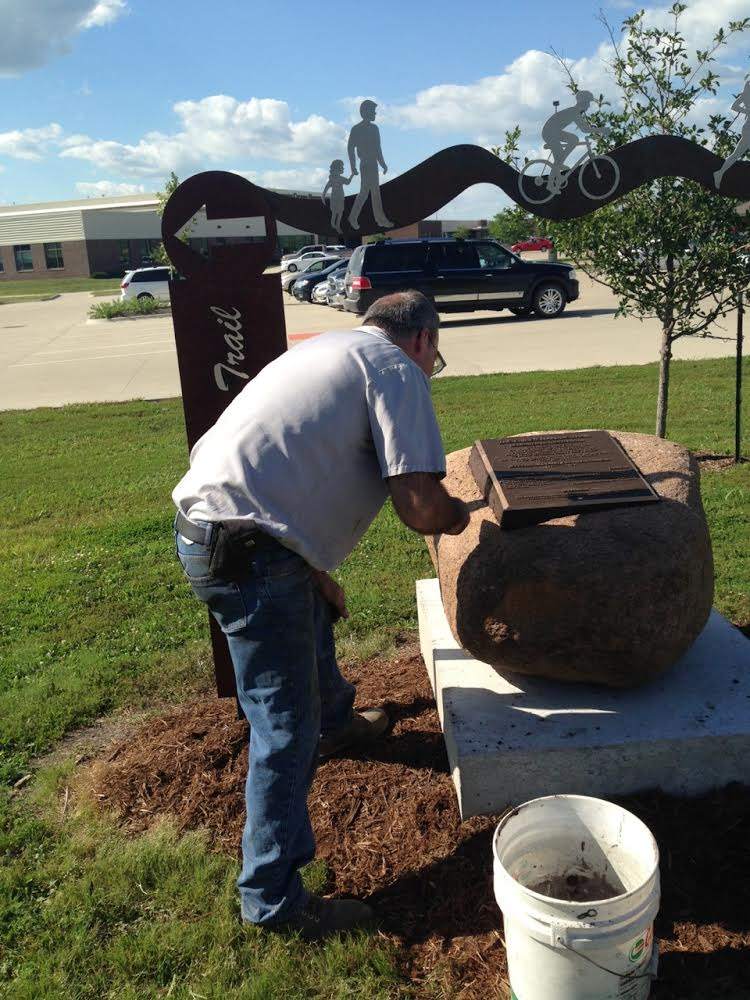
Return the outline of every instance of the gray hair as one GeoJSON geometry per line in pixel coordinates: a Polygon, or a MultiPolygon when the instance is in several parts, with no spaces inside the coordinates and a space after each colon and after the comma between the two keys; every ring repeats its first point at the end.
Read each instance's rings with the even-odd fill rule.
{"type": "Polygon", "coordinates": [[[440,322],[439,316],[433,304],[421,292],[414,290],[393,293],[382,297],[372,304],[364,316],[363,325],[373,325],[378,327],[394,341],[407,340],[426,328],[432,335],[437,332],[440,322]]]}

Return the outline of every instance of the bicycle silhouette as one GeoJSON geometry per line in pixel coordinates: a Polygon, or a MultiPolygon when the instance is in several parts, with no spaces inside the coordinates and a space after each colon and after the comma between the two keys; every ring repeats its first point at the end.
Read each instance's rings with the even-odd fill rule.
{"type": "Polygon", "coordinates": [[[572,167],[562,167],[560,171],[555,172],[552,151],[545,160],[539,159],[530,161],[525,164],[518,178],[519,192],[526,201],[533,204],[542,204],[550,200],[567,186],[571,174],[579,167],[578,184],[582,194],[592,200],[601,200],[611,195],[618,187],[620,180],[620,172],[618,164],[606,154],[596,154],[592,151],[589,137],[585,136],[577,145],[586,146],[586,150],[572,167]]]}

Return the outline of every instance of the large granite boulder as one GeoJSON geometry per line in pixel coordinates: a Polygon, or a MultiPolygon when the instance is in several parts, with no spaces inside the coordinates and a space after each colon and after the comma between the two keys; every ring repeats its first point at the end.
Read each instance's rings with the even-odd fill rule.
{"type": "MultiPolygon", "coordinates": [[[[700,497],[698,465],[687,449],[650,435],[611,431],[661,498],[661,502],[571,515],[512,530],[501,530],[490,508],[482,503],[472,512],[470,524],[460,536],[441,535],[427,541],[439,577],[446,616],[457,642],[476,658],[504,670],[570,681],[601,683],[617,687],[638,686],[666,670],[687,650],[706,624],[713,598],[713,565],[710,539],[700,497]]],[[[446,489],[468,502],[482,499],[468,466],[470,447],[448,455],[446,489]]]]}

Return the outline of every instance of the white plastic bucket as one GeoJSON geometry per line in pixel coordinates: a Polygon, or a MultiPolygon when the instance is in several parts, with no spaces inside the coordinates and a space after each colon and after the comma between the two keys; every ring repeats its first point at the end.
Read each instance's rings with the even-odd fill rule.
{"type": "Polygon", "coordinates": [[[657,952],[653,942],[653,922],[659,907],[660,891],[658,845],[648,828],[634,815],[607,801],[576,795],[559,795],[534,799],[513,810],[500,821],[493,839],[495,897],[503,913],[510,985],[515,1000],[646,1000],[656,971],[657,952]],[[545,894],[577,881],[583,901],[568,901],[545,894]],[[604,879],[616,894],[603,900],[590,899],[591,891],[597,892],[597,881],[604,879]]]}

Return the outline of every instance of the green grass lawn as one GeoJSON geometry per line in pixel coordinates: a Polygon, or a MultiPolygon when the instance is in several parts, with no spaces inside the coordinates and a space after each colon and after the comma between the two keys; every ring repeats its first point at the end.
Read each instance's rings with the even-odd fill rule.
{"type": "Polygon", "coordinates": [[[60,297],[56,292],[51,294],[35,294],[20,296],[4,296],[0,295],[0,305],[7,305],[19,303],[42,301],[47,301],[60,297]]]}
{"type": "MultiPolygon", "coordinates": [[[[180,400],[0,412],[0,495],[4,520],[5,556],[0,565],[0,777],[11,784],[25,773],[33,756],[54,745],[65,733],[119,707],[180,700],[210,681],[206,615],[190,594],[172,552],[170,491],[186,468],[187,456],[180,400]]],[[[362,938],[348,948],[335,943],[318,950],[288,943],[266,944],[237,925],[233,891],[234,861],[209,855],[200,838],[178,839],[167,829],[130,842],[101,819],[78,814],[61,819],[52,791],[65,772],[35,781],[39,806],[0,797],[0,996],[21,997],[343,997],[408,995],[396,981],[390,954],[374,939],[362,938]]],[[[596,427],[653,432],[657,366],[439,379],[433,395],[447,451],[468,446],[474,439],[533,430],[596,427]]],[[[338,626],[342,649],[361,655],[387,647],[398,631],[416,628],[414,579],[434,575],[423,540],[403,527],[388,504],[338,575],[346,589],[352,618],[338,626]]],[[[702,475],[702,489],[716,560],[716,607],[738,624],[750,621],[750,558],[747,527],[750,510],[750,463],[702,475]]],[[[669,437],[693,449],[729,454],[733,443],[733,359],[673,363],[669,437]]]]}
{"type": "Polygon", "coordinates": [[[0,279],[0,299],[5,299],[13,297],[27,298],[31,296],[41,296],[71,292],[80,292],[84,291],[101,292],[118,291],[122,278],[66,278],[37,278],[15,280],[0,279]]]}

